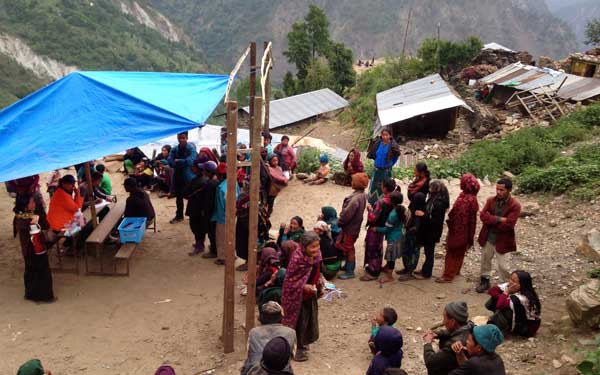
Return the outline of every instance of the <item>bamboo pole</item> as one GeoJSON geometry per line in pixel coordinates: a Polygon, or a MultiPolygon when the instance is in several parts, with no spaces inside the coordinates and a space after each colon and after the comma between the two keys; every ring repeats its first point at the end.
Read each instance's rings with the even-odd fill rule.
{"type": "Polygon", "coordinates": [[[256,292],[255,294],[256,284],[257,252],[258,218],[260,179],[261,141],[261,123],[262,97],[256,97],[254,107],[256,112],[252,122],[250,131],[253,135],[253,139],[251,159],[250,191],[249,222],[248,253],[247,293],[246,300],[246,336],[254,326],[255,320],[256,292]]]}
{"type": "Polygon", "coordinates": [[[224,353],[230,353],[234,351],[234,309],[235,299],[234,295],[235,283],[235,253],[236,187],[237,181],[236,177],[237,161],[237,102],[233,101],[226,102],[227,112],[227,190],[226,194],[225,255],[224,284],[223,334],[222,334],[224,349],[224,353]]]}
{"type": "MultiPolygon", "coordinates": [[[[265,73],[266,75],[265,86],[263,89],[264,95],[263,99],[265,108],[264,119],[265,119],[263,124],[265,133],[270,131],[270,120],[269,116],[270,112],[270,69],[272,69],[272,64],[265,73]]],[[[264,44],[264,48],[266,51],[269,45],[269,42],[265,41],[264,44]]],[[[272,60],[272,55],[269,51],[268,60],[272,60]]]]}
{"type": "Polygon", "coordinates": [[[89,162],[84,163],[87,191],[87,197],[83,197],[89,201],[89,206],[91,214],[91,217],[93,228],[96,228],[98,224],[95,206],[95,202],[91,175],[90,164],[89,162]]]}

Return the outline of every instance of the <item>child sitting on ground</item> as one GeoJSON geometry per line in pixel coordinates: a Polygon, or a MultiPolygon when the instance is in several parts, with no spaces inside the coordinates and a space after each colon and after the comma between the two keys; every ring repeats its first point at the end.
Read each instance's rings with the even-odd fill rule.
{"type": "Polygon", "coordinates": [[[397,320],[397,313],[392,307],[386,306],[383,309],[377,312],[372,320],[371,331],[371,335],[368,344],[372,354],[376,354],[378,350],[376,350],[375,345],[375,338],[381,326],[389,326],[393,327],[397,320]]]}
{"type": "MultiPolygon", "coordinates": [[[[308,183],[310,185],[319,185],[327,182],[330,171],[331,170],[328,164],[329,159],[327,154],[322,154],[319,160],[320,166],[316,172],[303,180],[304,183],[308,183]]],[[[297,178],[302,179],[300,173],[297,178]]]]}
{"type": "Polygon", "coordinates": [[[377,354],[374,356],[368,369],[366,375],[383,375],[388,368],[401,368],[403,356],[403,338],[399,330],[393,327],[387,326],[382,326],[375,337],[374,341],[377,354]]]}
{"type": "Polygon", "coordinates": [[[151,188],[155,184],[154,179],[154,173],[150,165],[149,159],[143,158],[135,167],[135,173],[134,177],[139,187],[146,189],[151,188]]]}

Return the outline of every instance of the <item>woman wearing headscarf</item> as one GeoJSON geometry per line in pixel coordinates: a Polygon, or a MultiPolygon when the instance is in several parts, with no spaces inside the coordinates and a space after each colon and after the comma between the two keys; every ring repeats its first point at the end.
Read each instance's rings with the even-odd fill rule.
{"type": "Polygon", "coordinates": [[[365,238],[365,250],[364,265],[365,273],[360,278],[361,281],[372,281],[377,279],[382,269],[384,233],[376,229],[385,227],[386,222],[390,213],[394,208],[389,195],[396,190],[396,185],[395,180],[391,178],[386,178],[381,184],[382,197],[376,203],[373,207],[367,205],[368,213],[368,218],[367,225],[368,231],[365,238]]]}
{"type": "Polygon", "coordinates": [[[204,157],[211,161],[212,161],[218,164],[219,163],[219,159],[217,157],[210,148],[206,147],[202,147],[199,152],[198,157],[204,157]]]}
{"type": "Polygon", "coordinates": [[[392,137],[391,132],[385,127],[378,138],[370,142],[367,158],[374,160],[374,170],[371,178],[368,199],[370,204],[374,205],[383,194],[381,190],[381,182],[386,179],[392,177],[392,168],[396,163],[400,154],[400,150],[398,145],[392,137]]]}
{"type": "Polygon", "coordinates": [[[52,277],[48,257],[46,250],[44,237],[39,225],[39,216],[34,213],[35,207],[35,200],[31,194],[19,194],[16,199],[14,209],[15,217],[14,221],[16,230],[18,235],[25,264],[24,282],[25,288],[25,298],[37,302],[53,302],[55,298],[53,292],[52,277]]]}
{"type": "Polygon", "coordinates": [[[477,199],[477,195],[480,188],[480,184],[472,174],[465,174],[461,176],[460,183],[461,192],[454,204],[448,215],[447,223],[448,227],[448,232],[446,240],[446,252],[443,276],[435,280],[436,282],[445,283],[451,282],[455,276],[459,274],[466,254],[467,250],[473,246],[479,207],[477,199]]]}
{"type": "Polygon", "coordinates": [[[359,236],[363,220],[364,212],[367,202],[367,198],[365,191],[369,182],[367,175],[364,173],[357,173],[352,176],[352,183],[353,193],[348,196],[344,199],[338,223],[341,230],[339,234],[335,245],[337,249],[343,252],[346,262],[343,268],[346,272],[338,277],[343,280],[354,278],[356,262],[355,255],[355,244],[359,236]]]}
{"type": "Polygon", "coordinates": [[[353,174],[357,173],[364,172],[364,166],[361,160],[361,156],[359,148],[355,148],[350,150],[342,165],[343,171],[335,173],[333,177],[334,182],[339,185],[346,186],[351,186],[351,178],[353,174]]]}
{"type": "Polygon", "coordinates": [[[314,225],[313,230],[320,236],[320,247],[323,263],[322,272],[326,280],[330,280],[334,279],[340,269],[341,261],[343,258],[343,254],[335,247],[330,234],[330,227],[325,221],[319,221],[314,225]]]}
{"type": "Polygon", "coordinates": [[[287,326],[296,330],[298,349],[295,356],[296,361],[304,361],[308,359],[307,353],[308,345],[318,340],[319,336],[318,311],[317,299],[322,295],[323,283],[321,276],[321,265],[320,238],[315,232],[310,231],[303,234],[299,241],[300,247],[293,252],[287,269],[282,292],[282,304],[285,314],[282,323],[287,326]]]}
{"type": "Polygon", "coordinates": [[[414,275],[418,278],[431,278],[434,264],[435,246],[440,240],[443,230],[443,226],[446,212],[449,207],[449,194],[445,185],[440,180],[433,180],[430,185],[430,190],[429,197],[426,203],[426,209],[424,219],[424,228],[422,242],[426,259],[422,267],[421,271],[416,271],[414,275]]]}
{"type": "Polygon", "coordinates": [[[331,206],[323,206],[321,209],[321,213],[318,218],[318,220],[323,221],[329,225],[331,237],[334,245],[337,240],[337,237],[341,230],[338,225],[338,221],[337,212],[335,208],[331,206]]]}

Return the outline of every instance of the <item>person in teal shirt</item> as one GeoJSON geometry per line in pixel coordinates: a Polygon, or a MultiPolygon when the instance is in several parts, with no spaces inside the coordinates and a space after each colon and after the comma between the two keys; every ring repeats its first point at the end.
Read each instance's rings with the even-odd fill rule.
{"type": "Polygon", "coordinates": [[[399,189],[390,194],[390,199],[392,204],[395,208],[390,213],[386,222],[385,226],[373,228],[378,232],[384,233],[387,244],[384,258],[387,262],[387,263],[383,270],[384,274],[380,280],[381,283],[385,283],[393,281],[393,272],[395,265],[395,260],[401,257],[402,253],[402,247],[404,230],[409,217],[409,211],[406,207],[402,206],[403,196],[399,189]]]}
{"type": "Polygon", "coordinates": [[[102,179],[100,184],[100,188],[104,194],[108,195],[112,195],[112,186],[110,178],[106,172],[105,167],[103,164],[98,164],[96,167],[96,171],[100,173],[102,173],[102,179]]]}
{"type": "MultiPolygon", "coordinates": [[[[211,221],[216,223],[215,224],[217,255],[217,259],[215,260],[215,264],[220,265],[225,265],[225,239],[226,233],[225,229],[226,217],[226,212],[227,178],[227,167],[226,163],[222,162],[217,166],[216,174],[219,184],[217,187],[215,197],[215,206],[211,221]]],[[[240,191],[238,184],[236,182],[236,202],[240,191]]]]}

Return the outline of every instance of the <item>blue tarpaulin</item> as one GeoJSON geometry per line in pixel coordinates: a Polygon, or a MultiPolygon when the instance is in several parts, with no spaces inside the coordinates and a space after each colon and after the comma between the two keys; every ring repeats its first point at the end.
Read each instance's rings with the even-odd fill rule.
{"type": "Polygon", "coordinates": [[[0,181],[5,181],[66,167],[105,156],[167,137],[179,132],[202,126],[222,99],[227,86],[228,76],[222,75],[140,72],[74,72],[0,111],[0,181]]]}

